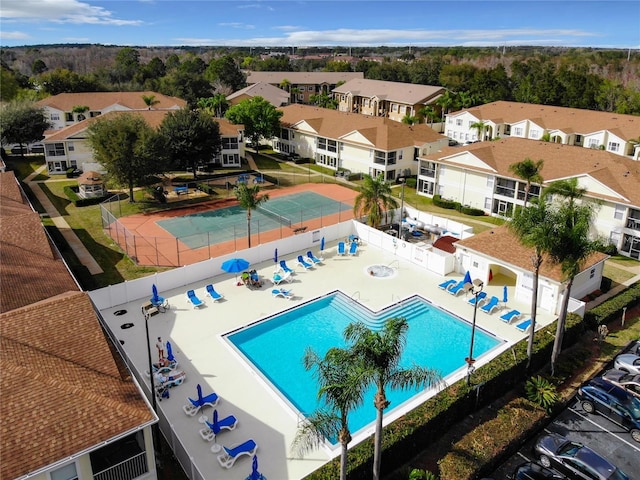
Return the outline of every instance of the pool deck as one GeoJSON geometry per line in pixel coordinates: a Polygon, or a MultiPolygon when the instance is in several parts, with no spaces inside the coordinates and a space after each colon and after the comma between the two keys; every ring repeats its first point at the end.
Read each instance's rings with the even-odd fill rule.
{"type": "MultiPolygon", "coordinates": [[[[295,297],[293,301],[273,297],[271,279],[274,269],[273,261],[253,266],[265,281],[262,288],[253,290],[237,285],[233,274],[222,274],[178,290],[158,292],[170,302],[169,311],[152,316],[148,321],[153,361],[157,361],[156,336],[170,341],[180,369],[186,371],[187,381],[170,390],[170,397],[156,404],[170,423],[176,437],[184,446],[205,479],[244,480],[251,472],[251,459],[247,456],[241,458],[228,470],[221,467],[211,449],[214,442],[203,441],[198,432],[204,425],[199,422],[201,413],[191,418],[182,411],[188,396],[196,398],[196,384],[201,384],[204,396],[215,390],[221,399],[217,407],[220,419],[232,413],[238,420],[237,429],[218,434],[216,442],[227,447],[251,438],[258,444],[259,471],[270,479],[301,479],[340,453],[338,449],[333,452],[326,448],[311,451],[302,458],[295,458],[291,450],[291,444],[297,429],[299,417],[239,356],[225,341],[221,335],[335,290],[340,290],[373,310],[377,310],[415,294],[420,294],[437,305],[469,321],[473,315],[473,307],[467,303],[464,292],[456,297],[437,288],[445,278],[379,249],[361,244],[357,256],[337,256],[335,243],[326,245],[323,264],[308,271],[297,265],[297,253],[282,257],[295,272],[292,283],[283,283],[284,288],[291,289],[295,297]],[[392,278],[376,278],[366,274],[366,268],[373,264],[390,265],[398,270],[392,278]],[[186,301],[185,292],[192,287],[206,305],[196,310],[186,301]],[[204,286],[211,282],[224,299],[216,303],[206,296],[204,286]]],[[[147,297],[100,312],[138,371],[146,372],[148,363],[145,339],[145,322],[140,310],[147,297]],[[132,328],[120,329],[121,324],[134,323],[132,328]],[[113,312],[124,309],[127,313],[116,317],[113,312]]],[[[488,315],[477,309],[477,326],[506,341],[501,350],[526,335],[498,318],[505,310],[488,315]]],[[[502,299],[504,280],[497,276],[484,288],[489,296],[494,295],[502,299]]],[[[518,309],[526,319],[531,306],[515,301],[508,301],[508,308],[518,309]]],[[[548,325],[554,317],[538,310],[538,325],[548,325]]],[[[354,437],[352,445],[373,433],[372,426],[354,437]]],[[[452,382],[465,376],[466,368],[460,368],[448,380],[452,382]]],[[[386,422],[401,415],[408,406],[385,416],[386,422]]],[[[208,408],[203,412],[211,420],[212,410],[208,408]]],[[[478,360],[478,367],[490,359],[485,357],[478,360]]],[[[462,275],[452,274],[446,278],[462,279],[462,275]]]]}

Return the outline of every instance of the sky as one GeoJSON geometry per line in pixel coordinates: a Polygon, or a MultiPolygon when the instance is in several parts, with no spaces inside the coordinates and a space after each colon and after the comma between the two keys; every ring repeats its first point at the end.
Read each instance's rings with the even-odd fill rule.
{"type": "Polygon", "coordinates": [[[640,0],[595,1],[535,0],[460,1],[456,0],[344,0],[340,1],[236,0],[3,0],[0,4],[0,45],[5,47],[29,45],[80,43],[127,46],[222,46],[299,47],[322,46],[506,46],[519,45],[640,49],[640,0]]]}

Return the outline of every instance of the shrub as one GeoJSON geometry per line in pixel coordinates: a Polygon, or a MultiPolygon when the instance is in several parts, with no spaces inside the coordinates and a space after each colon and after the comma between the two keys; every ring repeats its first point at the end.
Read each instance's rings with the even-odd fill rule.
{"type": "Polygon", "coordinates": [[[406,179],[406,186],[412,188],[416,188],[417,186],[417,179],[413,177],[410,177],[406,179]]]}
{"type": "Polygon", "coordinates": [[[611,289],[612,281],[611,279],[607,277],[603,277],[601,281],[601,283],[600,288],[601,292],[606,293],[611,289]]]}
{"type": "Polygon", "coordinates": [[[409,474],[408,480],[438,480],[437,476],[428,470],[414,469],[409,474]]]}
{"type": "Polygon", "coordinates": [[[80,198],[77,193],[78,189],[78,187],[64,186],[63,190],[68,199],[74,203],[81,199],[80,198]]]}
{"type": "Polygon", "coordinates": [[[105,200],[108,196],[104,196],[92,198],[83,198],[79,197],[77,193],[79,189],[77,186],[64,186],[63,190],[68,199],[77,207],[88,206],[98,204],[105,200]]]}
{"type": "Polygon", "coordinates": [[[472,216],[484,216],[484,212],[483,210],[471,207],[467,207],[463,206],[460,210],[461,213],[472,216]]]}
{"type": "Polygon", "coordinates": [[[558,395],[556,387],[548,380],[538,375],[528,380],[525,385],[525,389],[527,397],[530,401],[544,408],[548,412],[550,412],[558,401],[558,395]]]}
{"type": "Polygon", "coordinates": [[[207,184],[203,183],[199,183],[197,186],[197,189],[201,191],[210,195],[212,195],[216,193],[213,187],[212,187],[207,184]]]}
{"type": "Polygon", "coordinates": [[[608,324],[616,319],[620,319],[622,314],[623,307],[631,307],[640,304],[640,282],[636,282],[627,289],[609,299],[585,313],[585,319],[589,328],[596,330],[600,324],[608,324]]]}

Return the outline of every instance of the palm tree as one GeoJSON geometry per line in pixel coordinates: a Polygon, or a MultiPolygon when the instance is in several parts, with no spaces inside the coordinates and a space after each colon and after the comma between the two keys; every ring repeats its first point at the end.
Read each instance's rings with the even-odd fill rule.
{"type": "Polygon", "coordinates": [[[549,251],[551,239],[554,229],[555,223],[547,203],[539,198],[535,198],[528,207],[517,209],[511,222],[507,226],[516,236],[522,245],[535,249],[530,258],[534,275],[531,305],[531,325],[529,333],[527,352],[528,361],[526,369],[529,369],[532,356],[536,321],[539,277],[539,272],[544,259],[544,254],[549,251]]]}
{"type": "Polygon", "coordinates": [[[160,101],[155,98],[155,95],[142,95],[142,98],[145,104],[148,108],[148,110],[151,110],[153,106],[154,106],[160,103],[160,101]]]}
{"type": "Polygon", "coordinates": [[[364,391],[366,386],[362,380],[363,370],[357,363],[353,363],[351,355],[347,350],[336,348],[330,348],[322,359],[311,349],[306,350],[303,362],[306,370],[314,369],[314,375],[319,384],[318,399],[325,401],[327,408],[313,412],[297,430],[293,443],[294,452],[301,453],[319,447],[326,438],[337,438],[341,446],[340,479],[346,480],[348,445],[352,439],[348,424],[348,416],[349,412],[361,406],[364,400],[364,391]]]}
{"type": "Polygon", "coordinates": [[[252,210],[256,210],[258,206],[267,201],[268,201],[269,197],[267,193],[259,197],[260,185],[249,186],[245,183],[240,183],[234,188],[234,192],[238,200],[240,206],[247,211],[248,248],[251,248],[251,220],[252,210]]]}
{"type": "Polygon", "coordinates": [[[406,114],[402,119],[402,123],[406,124],[410,126],[414,125],[414,124],[418,123],[419,119],[418,117],[410,115],[411,114],[406,114]]]}
{"type": "Polygon", "coordinates": [[[450,108],[454,107],[455,101],[454,95],[450,90],[446,90],[443,95],[438,98],[435,103],[441,107],[442,117],[442,121],[444,124],[444,118],[446,113],[448,113],[450,108]]]}
{"type": "Polygon", "coordinates": [[[418,366],[404,368],[400,366],[400,361],[406,342],[406,335],[409,326],[405,318],[392,318],[386,320],[381,331],[372,331],[364,324],[360,322],[351,323],[346,328],[344,334],[345,340],[351,345],[349,349],[353,355],[354,361],[362,365],[365,369],[366,385],[374,384],[377,389],[374,400],[374,405],[377,411],[374,445],[373,480],[380,480],[380,474],[384,410],[391,404],[386,397],[386,387],[406,389],[419,387],[423,388],[441,384],[441,375],[436,371],[418,366]]]}
{"type": "Polygon", "coordinates": [[[290,93],[291,86],[291,82],[287,79],[285,77],[279,84],[279,88],[280,88],[290,93]]]}
{"type": "Polygon", "coordinates": [[[72,107],[72,113],[75,113],[77,121],[82,121],[86,119],[85,115],[83,114],[90,110],[89,106],[83,105],[77,105],[72,107]]]}
{"type": "Polygon", "coordinates": [[[470,123],[470,128],[475,129],[477,130],[478,134],[478,139],[481,141],[485,140],[484,139],[484,134],[486,127],[487,129],[487,123],[482,120],[480,120],[471,124],[470,123]]]}
{"type": "Polygon", "coordinates": [[[437,118],[438,114],[436,110],[431,106],[428,105],[423,107],[418,110],[418,115],[419,115],[425,119],[430,125],[432,128],[434,120],[437,118]]]}
{"type": "Polygon", "coordinates": [[[544,162],[542,159],[535,162],[527,156],[523,161],[509,165],[509,170],[515,174],[518,177],[526,181],[524,204],[525,208],[527,205],[531,185],[533,183],[542,184],[543,179],[540,173],[543,167],[544,162]]]}
{"type": "Polygon", "coordinates": [[[390,183],[386,182],[381,174],[374,178],[366,173],[363,177],[363,182],[360,188],[360,192],[356,197],[354,203],[354,215],[359,216],[367,216],[369,225],[376,228],[381,224],[384,212],[386,218],[387,210],[398,208],[398,202],[392,195],[390,183]]]}
{"type": "Polygon", "coordinates": [[[298,103],[298,94],[302,92],[301,91],[300,88],[296,87],[294,87],[290,89],[290,98],[294,99],[292,103],[298,103]]]}

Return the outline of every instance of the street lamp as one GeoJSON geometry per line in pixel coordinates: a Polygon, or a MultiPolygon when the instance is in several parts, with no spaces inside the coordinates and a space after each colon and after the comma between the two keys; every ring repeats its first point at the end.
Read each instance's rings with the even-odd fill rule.
{"type": "Polygon", "coordinates": [[[467,385],[470,386],[471,376],[475,369],[474,365],[475,361],[473,357],[473,352],[476,322],[476,318],[478,303],[478,298],[483,289],[484,284],[480,279],[476,279],[471,283],[465,283],[464,288],[465,292],[472,293],[475,297],[472,327],[470,347],[469,356],[465,360],[468,366],[467,371],[467,385]]]}
{"type": "MultiPolygon", "coordinates": [[[[145,320],[146,341],[148,357],[148,365],[150,380],[150,390],[152,402],[152,407],[155,414],[157,415],[157,406],[153,368],[151,352],[151,346],[149,336],[148,320],[151,315],[143,309],[143,313],[145,320]]],[[[157,454],[161,454],[161,442],[159,436],[159,429],[157,421],[152,427],[152,435],[155,446],[154,450],[157,454]]]]}
{"type": "Polygon", "coordinates": [[[402,185],[401,196],[401,200],[400,221],[400,228],[399,230],[401,233],[402,229],[402,225],[404,213],[404,192],[406,180],[407,179],[403,177],[401,180],[402,185]]]}

